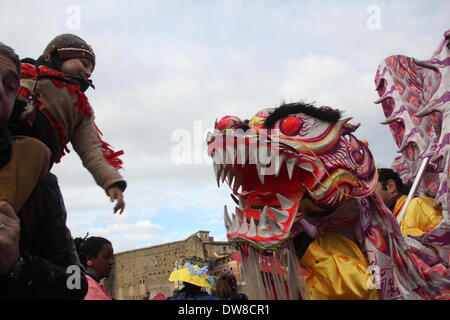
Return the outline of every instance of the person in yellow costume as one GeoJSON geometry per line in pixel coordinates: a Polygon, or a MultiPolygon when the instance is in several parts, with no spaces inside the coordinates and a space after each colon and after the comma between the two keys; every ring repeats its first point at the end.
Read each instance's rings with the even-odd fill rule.
{"type": "Polygon", "coordinates": [[[352,240],[345,236],[329,232],[325,233],[317,239],[312,239],[304,232],[297,236],[294,242],[301,267],[303,271],[302,273],[306,281],[307,291],[307,299],[312,300],[380,300],[379,286],[376,282],[376,268],[370,267],[364,254],[357,244],[352,240]]]}
{"type": "MultiPolygon", "coordinates": [[[[427,197],[417,197],[412,200],[408,206],[406,213],[400,225],[403,236],[420,236],[436,227],[440,223],[443,218],[441,210],[433,206],[434,199],[427,197]]],[[[376,190],[383,200],[384,202],[396,217],[400,214],[406,201],[407,196],[405,195],[407,191],[398,174],[391,169],[383,168],[378,170],[379,174],[379,181],[376,190]]]]}
{"type": "MultiPolygon", "coordinates": [[[[311,242],[300,261],[306,272],[306,282],[311,300],[367,300],[380,299],[379,293],[372,273],[377,271],[370,268],[362,251],[353,241],[341,235],[328,233],[311,242]]],[[[443,217],[440,209],[434,208],[434,199],[427,197],[417,197],[412,200],[408,206],[407,211],[401,225],[401,231],[404,236],[419,236],[429,231],[438,225],[443,217]]],[[[408,189],[403,184],[397,173],[390,169],[379,169],[379,180],[376,190],[386,205],[397,218],[406,202],[408,189]]]]}
{"type": "Polygon", "coordinates": [[[306,283],[310,300],[380,300],[380,295],[373,277],[367,261],[361,249],[351,240],[344,236],[330,233],[327,233],[322,236],[311,243],[300,260],[301,265],[305,271],[305,275],[306,283]]]}
{"type": "Polygon", "coordinates": [[[385,204],[391,211],[396,218],[399,215],[407,198],[408,190],[404,185],[398,174],[391,169],[385,168],[378,169],[379,180],[376,189],[376,191],[380,196],[385,204]]]}

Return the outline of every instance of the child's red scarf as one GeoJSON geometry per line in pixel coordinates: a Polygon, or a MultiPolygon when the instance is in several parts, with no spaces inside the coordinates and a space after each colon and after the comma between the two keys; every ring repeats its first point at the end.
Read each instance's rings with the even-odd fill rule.
{"type": "MultiPolygon", "coordinates": [[[[54,78],[50,78],[55,87],[60,88],[66,88],[69,94],[77,96],[77,101],[75,104],[81,116],[90,119],[94,117],[94,112],[88,101],[86,95],[80,91],[80,87],[63,81],[62,79],[66,79],[65,75],[61,72],[55,71],[44,66],[37,67],[25,63],[21,65],[21,78],[36,78],[40,75],[49,76],[53,76],[61,78],[60,80],[54,78]]],[[[55,129],[58,135],[58,141],[61,147],[60,153],[56,158],[55,162],[59,163],[64,155],[70,152],[67,146],[68,142],[68,135],[64,128],[55,120],[38,99],[34,99],[35,107],[39,109],[48,119],[55,129]]],[[[112,149],[110,145],[101,138],[103,135],[96,125],[95,125],[98,137],[102,145],[102,153],[106,160],[116,169],[122,169],[123,161],[118,157],[124,154],[123,150],[116,152],[112,149]]],[[[21,86],[18,96],[22,96],[26,99],[33,96],[33,92],[21,86]]]]}

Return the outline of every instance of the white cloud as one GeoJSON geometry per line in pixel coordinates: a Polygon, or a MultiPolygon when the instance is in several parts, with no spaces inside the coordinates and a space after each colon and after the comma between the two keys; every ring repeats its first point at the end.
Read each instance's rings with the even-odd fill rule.
{"type": "Polygon", "coordinates": [[[120,235],[132,233],[138,234],[143,233],[151,237],[153,236],[150,234],[156,230],[161,230],[162,228],[161,226],[153,224],[149,221],[142,221],[132,224],[115,224],[109,225],[103,228],[93,229],[91,230],[92,232],[100,235],[111,234],[116,235],[114,234],[120,235]]]}
{"type": "Polygon", "coordinates": [[[164,228],[160,225],[154,224],[147,220],[141,221],[131,224],[121,223],[123,224],[113,224],[98,228],[93,228],[88,230],[90,235],[95,236],[103,237],[111,241],[116,252],[133,249],[136,244],[143,246],[156,240],[160,231],[164,228]]]}
{"type": "Polygon", "coordinates": [[[1,41],[15,47],[22,57],[39,55],[51,38],[60,33],[73,32],[87,39],[96,51],[98,62],[93,77],[98,90],[87,92],[106,141],[125,152],[123,174],[130,186],[126,192],[127,209],[123,216],[112,215],[112,205],[73,152],[55,167],[68,211],[68,223],[74,235],[83,235],[89,231],[102,233],[112,238],[115,248],[133,249],[144,244],[178,240],[207,227],[223,233],[222,213],[223,205],[230,203],[227,187],[217,189],[212,168],[206,164],[176,166],[171,162],[172,134],[176,129],[186,129],[193,133],[193,121],[200,121],[205,132],[212,127],[215,119],[229,114],[248,119],[260,109],[277,106],[282,100],[291,101],[305,99],[345,110],[345,116],[350,116],[363,125],[355,134],[369,141],[376,161],[388,166],[395,153],[394,143],[387,128],[379,125],[383,118],[381,109],[373,104],[376,97],[373,79],[378,63],[390,54],[403,54],[428,59],[440,41],[442,33],[448,26],[449,1],[435,1],[432,6],[426,1],[307,1],[243,1],[239,0],[203,1],[133,1],[133,6],[117,1],[82,1],[32,2],[25,0],[3,2],[0,18],[5,26],[1,41]],[[82,11],[81,30],[68,30],[66,9],[69,5],[79,5],[82,11]],[[367,7],[373,4],[379,5],[381,10],[381,30],[367,30],[367,7]]]}

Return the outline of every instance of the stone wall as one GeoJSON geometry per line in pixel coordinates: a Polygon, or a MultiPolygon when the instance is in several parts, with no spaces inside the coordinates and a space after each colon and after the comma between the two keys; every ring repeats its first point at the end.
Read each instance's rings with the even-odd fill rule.
{"type": "Polygon", "coordinates": [[[197,261],[198,263],[212,267],[213,262],[218,259],[235,254],[235,249],[227,242],[214,242],[208,231],[200,231],[185,240],[119,253],[114,256],[115,262],[111,276],[103,282],[105,286],[115,299],[122,300],[140,300],[149,296],[152,298],[160,293],[170,296],[178,284],[172,283],[168,281],[171,272],[182,267],[179,261],[197,261]]]}

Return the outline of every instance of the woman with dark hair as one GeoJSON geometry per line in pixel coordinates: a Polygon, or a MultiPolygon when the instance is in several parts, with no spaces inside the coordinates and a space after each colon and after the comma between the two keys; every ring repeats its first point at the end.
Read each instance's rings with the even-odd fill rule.
{"type": "Polygon", "coordinates": [[[113,299],[106,290],[100,283],[101,280],[109,277],[114,263],[113,254],[113,248],[111,242],[104,238],[98,237],[92,237],[88,238],[77,238],[74,240],[81,262],[86,268],[86,277],[88,281],[89,287],[87,294],[83,300],[111,300],[113,299]]]}
{"type": "MultiPolygon", "coordinates": [[[[421,196],[413,198],[407,207],[404,217],[400,224],[401,231],[404,236],[408,235],[418,237],[430,231],[440,224],[443,219],[442,208],[434,206],[435,199],[430,197],[421,196]]],[[[378,168],[379,180],[376,190],[386,205],[397,218],[400,215],[406,202],[409,191],[408,187],[404,186],[401,179],[397,173],[391,169],[387,168],[378,168]]]]}
{"type": "Polygon", "coordinates": [[[216,281],[216,294],[220,299],[227,300],[248,300],[248,297],[242,293],[238,293],[237,288],[237,281],[235,276],[232,273],[226,272],[221,273],[216,281]]]}

